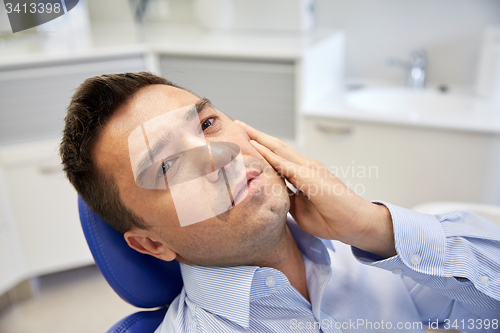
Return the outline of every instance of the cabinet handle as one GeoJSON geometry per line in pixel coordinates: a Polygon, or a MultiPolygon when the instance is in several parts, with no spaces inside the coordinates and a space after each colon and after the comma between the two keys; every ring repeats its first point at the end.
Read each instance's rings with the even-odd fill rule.
{"type": "Polygon", "coordinates": [[[39,172],[42,174],[48,175],[49,174],[54,174],[59,173],[63,171],[63,169],[62,165],[53,165],[49,166],[42,166],[39,168],[39,172]]]}
{"type": "Polygon", "coordinates": [[[316,129],[321,132],[326,134],[341,135],[348,135],[352,134],[354,128],[350,127],[340,126],[335,126],[320,124],[316,124],[316,129]]]}

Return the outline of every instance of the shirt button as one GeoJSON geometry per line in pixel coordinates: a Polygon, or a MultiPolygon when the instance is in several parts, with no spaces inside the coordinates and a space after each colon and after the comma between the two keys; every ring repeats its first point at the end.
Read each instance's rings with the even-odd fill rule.
{"type": "Polygon", "coordinates": [[[394,268],[393,270],[392,268],[392,273],[395,274],[400,274],[402,273],[402,269],[398,268],[394,268]]]}
{"type": "Polygon", "coordinates": [[[489,280],[488,276],[484,275],[480,277],[480,283],[484,285],[489,285],[489,280]]]}
{"type": "Polygon", "coordinates": [[[271,276],[268,276],[266,279],[266,285],[269,287],[273,287],[275,284],[275,278],[271,276]]]}
{"type": "Polygon", "coordinates": [[[417,265],[421,262],[421,257],[417,254],[415,254],[411,256],[410,261],[412,264],[417,265]]]}

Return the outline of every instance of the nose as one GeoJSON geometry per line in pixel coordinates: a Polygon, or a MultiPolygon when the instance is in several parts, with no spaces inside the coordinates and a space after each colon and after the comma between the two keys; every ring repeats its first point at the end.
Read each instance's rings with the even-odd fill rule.
{"type": "Polygon", "coordinates": [[[207,177],[210,182],[217,182],[219,178],[220,169],[224,167],[235,159],[238,154],[240,149],[239,146],[233,143],[225,142],[212,142],[208,143],[209,147],[210,157],[212,165],[212,173],[207,174],[207,177]]]}

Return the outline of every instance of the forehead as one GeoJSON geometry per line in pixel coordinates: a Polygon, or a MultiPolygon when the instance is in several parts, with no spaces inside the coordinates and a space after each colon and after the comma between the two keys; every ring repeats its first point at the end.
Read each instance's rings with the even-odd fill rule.
{"type": "Polygon", "coordinates": [[[171,111],[190,105],[194,104],[199,101],[199,98],[186,90],[166,85],[151,85],[141,89],[117,110],[110,120],[107,130],[119,135],[127,135],[139,125],[153,118],[171,111]]]}

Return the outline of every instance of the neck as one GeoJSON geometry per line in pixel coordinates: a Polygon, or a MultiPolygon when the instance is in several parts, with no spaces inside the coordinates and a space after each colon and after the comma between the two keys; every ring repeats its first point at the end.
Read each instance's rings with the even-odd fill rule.
{"type": "Polygon", "coordinates": [[[307,286],[305,267],[302,255],[292,234],[287,226],[286,230],[280,242],[277,243],[272,252],[272,256],[268,256],[268,259],[257,265],[263,267],[270,267],[278,270],[285,274],[293,287],[294,287],[302,294],[304,298],[310,301],[307,286]]]}

